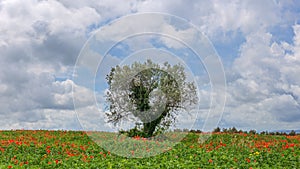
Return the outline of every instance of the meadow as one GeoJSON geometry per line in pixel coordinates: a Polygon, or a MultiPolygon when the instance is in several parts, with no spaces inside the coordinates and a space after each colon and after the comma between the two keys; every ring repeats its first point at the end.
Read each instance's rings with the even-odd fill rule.
{"type": "MultiPolygon", "coordinates": [[[[83,168],[163,168],[206,168],[245,168],[249,169],[260,168],[300,168],[300,135],[291,136],[283,135],[279,136],[275,135],[251,134],[241,133],[214,133],[203,142],[199,142],[199,138],[206,134],[193,133],[189,133],[176,145],[165,144],[157,140],[150,140],[138,137],[123,141],[123,143],[115,148],[122,149],[122,153],[127,153],[127,157],[119,156],[102,148],[92,140],[85,132],[77,131],[57,131],[35,130],[14,130],[10,131],[0,131],[0,169],[13,168],[72,168],[76,169],[83,168]],[[156,151],[153,145],[161,145],[161,148],[165,148],[163,152],[157,155],[144,158],[138,158],[156,151]],[[129,142],[135,146],[138,148],[128,146],[129,142]]],[[[107,138],[102,138],[105,140],[110,137],[110,133],[102,133],[107,138]]],[[[103,144],[112,145],[112,142],[104,142],[103,144]]]]}

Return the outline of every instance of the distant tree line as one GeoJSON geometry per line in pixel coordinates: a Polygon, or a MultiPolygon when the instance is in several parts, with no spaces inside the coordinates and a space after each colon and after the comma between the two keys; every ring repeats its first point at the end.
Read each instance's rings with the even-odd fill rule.
{"type": "MultiPolygon", "coordinates": [[[[295,130],[291,130],[291,131],[287,133],[288,132],[278,132],[280,131],[272,132],[267,131],[257,132],[258,131],[251,129],[253,130],[246,131],[239,129],[239,130],[234,127],[230,128],[222,128],[218,127],[213,130],[213,133],[237,133],[254,134],[271,135],[285,135],[294,136],[300,134],[300,133],[296,133],[296,131],[295,130]]],[[[198,133],[202,133],[202,131],[200,130],[190,129],[192,130],[186,129],[174,129],[174,132],[187,132],[198,133]]]]}
{"type": "Polygon", "coordinates": [[[298,132],[298,134],[294,131],[296,130],[292,130],[288,133],[284,132],[277,132],[279,131],[275,132],[271,132],[265,131],[260,132],[260,134],[269,135],[285,135],[294,136],[299,134],[298,132]]]}

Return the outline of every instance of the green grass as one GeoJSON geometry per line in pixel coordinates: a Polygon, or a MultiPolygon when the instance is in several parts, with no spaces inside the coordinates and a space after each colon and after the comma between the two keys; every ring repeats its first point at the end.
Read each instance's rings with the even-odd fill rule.
{"type": "Polygon", "coordinates": [[[140,138],[131,139],[119,137],[112,133],[90,134],[98,144],[96,144],[85,132],[67,131],[44,131],[40,130],[34,131],[18,130],[16,131],[0,131],[0,168],[86,168],[170,168],[299,168],[300,164],[300,135],[294,136],[281,136],[261,135],[239,134],[214,134],[202,143],[198,142],[200,136],[206,136],[197,134],[190,133],[180,142],[176,144],[171,140],[162,142],[154,140],[148,140],[140,138]],[[113,153],[117,153],[127,157],[119,156],[113,153]],[[107,148],[106,150],[97,145],[107,148]],[[148,157],[149,158],[140,158],[138,157],[148,157]]]}

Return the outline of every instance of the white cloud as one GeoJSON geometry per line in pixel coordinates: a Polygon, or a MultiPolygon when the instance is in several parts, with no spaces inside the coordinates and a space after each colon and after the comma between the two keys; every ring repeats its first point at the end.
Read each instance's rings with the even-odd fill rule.
{"type": "MultiPolygon", "coordinates": [[[[73,81],[68,80],[63,82],[55,81],[55,77],[70,78],[70,73],[75,62],[76,57],[82,45],[86,39],[86,35],[89,26],[98,22],[99,14],[92,7],[67,8],[57,1],[38,1],[32,0],[24,2],[13,0],[9,1],[0,1],[0,26],[0,50],[2,55],[0,58],[0,84],[1,88],[0,105],[1,122],[5,122],[9,125],[0,125],[4,128],[11,126],[12,128],[37,127],[49,124],[56,128],[55,123],[46,118],[46,114],[50,111],[59,118],[61,114],[74,112],[71,89],[73,81]]],[[[60,128],[64,128],[63,123],[60,128]]]]}
{"type": "Polygon", "coordinates": [[[98,21],[99,17],[95,9],[87,7],[83,7],[78,9],[66,8],[60,3],[56,1],[40,1],[30,0],[25,3],[17,0],[13,0],[9,1],[2,1],[1,4],[2,8],[0,12],[2,16],[0,20],[1,25],[0,32],[5,37],[1,38],[3,44],[9,45],[13,45],[15,43],[23,43],[23,42],[36,40],[39,41],[46,38],[47,34],[52,35],[63,33],[71,33],[75,36],[80,36],[84,34],[87,26],[94,23],[98,21]]]}
{"type": "MultiPolygon", "coordinates": [[[[231,31],[241,31],[246,35],[259,29],[264,30],[269,27],[277,24],[282,22],[283,17],[280,13],[284,5],[275,3],[271,0],[261,2],[248,0],[246,1],[238,1],[234,0],[221,2],[219,1],[189,1],[189,4],[182,0],[166,1],[147,0],[137,3],[137,10],[140,12],[152,12],[154,11],[159,12],[168,13],[185,18],[193,23],[212,38],[220,38],[220,35],[224,34],[231,31]]],[[[224,38],[230,38],[229,36],[224,38]]]]}
{"type": "Polygon", "coordinates": [[[11,114],[10,116],[6,116],[0,115],[2,116],[0,117],[5,119],[5,121],[0,121],[1,127],[2,130],[19,129],[29,129],[34,130],[38,129],[59,130],[63,129],[66,130],[82,130],[81,126],[80,126],[75,113],[73,110],[64,110],[42,109],[36,109],[36,110],[28,112],[19,112],[15,114],[11,114]]]}
{"type": "Polygon", "coordinates": [[[271,112],[274,117],[280,122],[280,121],[287,122],[291,122],[289,123],[295,122],[299,123],[300,119],[299,111],[300,107],[299,103],[290,95],[286,94],[284,95],[278,95],[271,98],[269,98],[263,101],[262,104],[263,108],[269,112],[271,112]]]}
{"type": "Polygon", "coordinates": [[[166,34],[167,35],[171,37],[162,37],[161,40],[165,43],[167,47],[176,49],[181,48],[182,48],[183,45],[182,42],[189,44],[193,43],[194,37],[198,35],[197,34],[196,29],[193,28],[189,26],[189,28],[183,29],[179,29],[177,28],[183,25],[169,25],[165,24],[163,25],[162,26],[162,33],[166,34]],[[170,38],[174,38],[175,39],[170,39],[170,38]]]}
{"type": "Polygon", "coordinates": [[[143,17],[141,17],[137,14],[129,17],[125,17],[122,19],[105,26],[102,27],[101,31],[98,32],[96,36],[97,40],[102,41],[113,41],[114,43],[119,42],[125,38],[129,36],[130,36],[142,33],[153,32],[157,32],[161,31],[162,25],[164,25],[166,21],[164,17],[162,15],[148,14],[143,14],[143,17]]]}
{"type": "Polygon", "coordinates": [[[212,15],[211,21],[215,23],[221,27],[224,31],[241,29],[241,31],[247,34],[254,31],[258,29],[263,29],[267,27],[275,24],[280,21],[278,14],[279,9],[273,1],[266,1],[260,2],[256,1],[232,1],[229,3],[224,1],[220,3],[214,3],[214,9],[216,13],[215,15],[212,15]]]}
{"type": "Polygon", "coordinates": [[[293,27],[295,35],[293,44],[289,44],[285,42],[277,43],[272,41],[272,34],[263,32],[258,32],[248,35],[247,40],[241,48],[241,52],[240,57],[235,60],[233,69],[239,76],[228,84],[228,105],[226,108],[227,113],[224,118],[229,123],[251,128],[252,124],[261,129],[272,125],[273,129],[288,128],[297,128],[300,120],[299,83],[300,85],[299,77],[296,75],[300,73],[300,64],[297,50],[299,46],[298,42],[297,25],[293,27]]]}
{"type": "MultiPolygon", "coordinates": [[[[258,128],[270,126],[291,128],[296,127],[299,120],[300,74],[300,27],[297,23],[293,26],[294,34],[293,43],[285,41],[272,41],[276,35],[268,30],[274,27],[289,27],[298,20],[299,14],[295,8],[299,7],[299,2],[271,1],[228,1],[224,2],[214,1],[192,1],[188,3],[182,0],[166,1],[150,0],[140,1],[136,0],[126,1],[100,1],[96,0],[86,1],[75,0],[47,1],[29,0],[25,2],[16,0],[2,0],[0,4],[0,94],[0,106],[1,126],[6,129],[27,127],[32,129],[41,128],[78,128],[72,101],[71,85],[77,85],[76,91],[82,96],[79,104],[81,108],[96,111],[93,100],[85,96],[94,94],[91,90],[67,80],[63,82],[55,81],[55,76],[70,79],[70,75],[78,54],[84,43],[94,30],[100,26],[116,18],[135,12],[163,12],[183,17],[195,25],[215,42],[220,43],[232,42],[233,36],[244,36],[246,41],[240,47],[240,53],[234,54],[240,57],[230,64],[233,68],[227,68],[228,91],[226,113],[223,119],[229,124],[241,125],[252,128],[254,123],[258,128]],[[287,110],[285,114],[279,113],[283,110],[287,110]],[[241,31],[241,35],[236,34],[241,31]]],[[[188,41],[192,40],[194,33],[189,29],[177,29],[166,24],[166,20],[155,20],[150,17],[142,19],[124,22],[114,29],[109,30],[110,34],[104,35],[110,39],[117,33],[128,33],[140,30],[150,25],[165,33],[178,36],[182,40],[188,41]]],[[[140,41],[132,41],[132,44],[137,43],[136,50],[150,44],[141,45],[145,38],[140,41]]],[[[178,47],[179,45],[167,39],[162,40],[170,47],[178,47]]],[[[88,60],[86,64],[96,63],[96,60],[88,60]]],[[[209,101],[203,99],[203,104],[209,101]]],[[[120,39],[117,35],[115,40],[120,39]]],[[[205,97],[209,94],[204,92],[205,97]]],[[[204,110],[206,105],[202,105],[204,110]]]]}

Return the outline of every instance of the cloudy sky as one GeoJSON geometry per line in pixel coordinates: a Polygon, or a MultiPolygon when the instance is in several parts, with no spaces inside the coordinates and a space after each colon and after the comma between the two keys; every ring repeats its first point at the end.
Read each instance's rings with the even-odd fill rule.
{"type": "MultiPolygon", "coordinates": [[[[151,29],[178,39],[163,37],[158,38],[148,35],[139,36],[135,38],[129,38],[112,49],[103,65],[116,65],[133,53],[140,50],[162,47],[175,55],[185,54],[192,58],[187,51],[183,51],[182,41],[193,46],[197,34],[195,30],[199,31],[208,39],[218,55],[223,66],[226,82],[226,91],[212,90],[200,86],[207,82],[211,85],[214,81],[210,74],[220,74],[220,65],[207,61],[210,65],[206,70],[208,74],[201,74],[205,68],[205,63],[199,64],[199,71],[195,67],[190,70],[196,75],[201,99],[201,112],[207,112],[213,99],[226,96],[226,106],[217,110],[216,119],[221,119],[218,124],[212,119],[212,123],[221,127],[230,127],[234,126],[240,129],[272,130],[277,129],[299,129],[300,113],[300,2],[296,0],[230,1],[194,1],[172,0],[168,1],[142,0],[121,1],[107,0],[92,0],[88,1],[74,0],[47,1],[43,0],[0,0],[0,129],[82,129],[79,122],[92,125],[99,123],[101,105],[95,104],[95,100],[103,101],[103,97],[97,93],[101,93],[101,88],[94,90],[94,83],[89,76],[88,69],[81,69],[73,75],[74,66],[88,65],[93,68],[97,66],[93,58],[103,59],[102,53],[106,45],[118,43],[122,37],[138,30],[151,29]],[[147,12],[162,13],[182,18],[188,23],[188,28],[179,23],[166,22],[155,17],[147,17],[139,20],[121,19],[130,14],[139,14],[147,12]],[[109,23],[120,17],[121,22],[114,27],[109,27],[109,23]],[[89,112],[82,116],[76,111],[89,112]],[[72,101],[75,95],[75,107],[72,101]],[[84,56],[89,58],[80,60],[84,56]]],[[[199,116],[194,128],[202,129],[205,118],[209,121],[210,116],[199,116]]],[[[97,75],[93,76],[100,78],[108,69],[100,65],[97,69],[97,75]]],[[[194,59],[185,59],[186,65],[193,67],[194,59]]],[[[84,124],[83,128],[90,128],[84,124]]]]}

